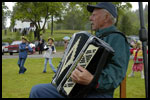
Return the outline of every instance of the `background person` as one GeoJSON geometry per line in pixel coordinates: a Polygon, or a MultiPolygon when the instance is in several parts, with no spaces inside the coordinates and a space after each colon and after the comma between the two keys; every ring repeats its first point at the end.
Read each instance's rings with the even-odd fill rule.
{"type": "Polygon", "coordinates": [[[44,56],[45,60],[44,64],[44,68],[43,73],[46,73],[47,61],[49,61],[49,64],[54,73],[56,73],[56,70],[52,63],[52,58],[53,58],[52,54],[57,52],[56,51],[54,44],[54,39],[50,37],[48,39],[48,44],[44,46],[44,50],[46,50],[43,56],[44,56]]]}
{"type": "Polygon", "coordinates": [[[44,42],[45,42],[42,36],[42,34],[40,34],[39,45],[38,43],[39,49],[39,54],[43,54],[42,53],[44,46],[44,42]]]}
{"type": "Polygon", "coordinates": [[[19,56],[18,65],[20,69],[19,70],[19,74],[25,74],[23,73],[27,70],[24,66],[24,64],[26,60],[28,53],[28,51],[32,52],[33,51],[31,47],[28,45],[27,41],[28,39],[24,36],[22,36],[22,42],[19,46],[19,56]]]}
{"type": "Polygon", "coordinates": [[[66,36],[63,38],[64,42],[64,49],[66,49],[69,42],[70,38],[69,36],[66,36]]]}
{"type": "Polygon", "coordinates": [[[133,54],[134,58],[133,57],[134,63],[135,64],[133,64],[131,73],[127,76],[130,77],[134,77],[134,73],[136,70],[136,72],[140,71],[141,73],[141,79],[144,79],[144,75],[143,68],[144,64],[143,63],[143,55],[142,48],[142,44],[140,40],[138,40],[136,44],[137,46],[137,48],[133,50],[133,54]]]}

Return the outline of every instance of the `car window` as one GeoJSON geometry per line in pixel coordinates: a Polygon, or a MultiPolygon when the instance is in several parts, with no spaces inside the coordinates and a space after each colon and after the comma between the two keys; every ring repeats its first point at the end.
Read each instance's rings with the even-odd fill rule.
{"type": "Polygon", "coordinates": [[[2,46],[8,46],[10,44],[8,43],[2,43],[2,46]]]}
{"type": "Polygon", "coordinates": [[[23,41],[14,41],[14,43],[13,41],[11,45],[17,45],[21,43],[23,41]]]}
{"type": "Polygon", "coordinates": [[[6,43],[2,43],[2,46],[6,45],[4,44],[6,43]]]}

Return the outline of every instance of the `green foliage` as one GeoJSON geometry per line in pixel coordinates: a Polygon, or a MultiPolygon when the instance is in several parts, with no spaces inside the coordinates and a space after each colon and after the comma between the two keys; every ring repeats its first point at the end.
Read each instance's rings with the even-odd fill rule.
{"type": "Polygon", "coordinates": [[[27,33],[27,37],[30,42],[32,42],[34,39],[34,33],[30,31],[28,35],[27,33]]]}
{"type": "Polygon", "coordinates": [[[2,2],[2,16],[5,16],[6,12],[5,10],[9,9],[8,8],[5,4],[5,2],[2,2]]]}
{"type": "Polygon", "coordinates": [[[30,21],[34,24],[36,28],[36,32],[39,39],[39,35],[40,31],[44,30],[47,20],[50,18],[50,15],[55,15],[56,17],[60,16],[61,13],[60,13],[63,8],[63,7],[62,3],[58,2],[17,2],[14,8],[15,8],[16,11],[13,14],[12,20],[13,22],[15,18],[16,19],[24,21],[30,21]],[[44,22],[43,26],[40,26],[40,22],[42,18],[44,18],[44,22]]]}
{"type": "MultiPolygon", "coordinates": [[[[138,35],[139,33],[140,25],[139,14],[139,10],[133,11],[126,9],[128,10],[122,10],[123,12],[120,16],[119,18],[118,25],[117,24],[118,29],[119,29],[127,35],[138,35]]],[[[147,16],[148,12],[147,6],[145,6],[144,13],[144,21],[147,28],[148,26],[148,14],[147,16]]]]}
{"type": "Polygon", "coordinates": [[[15,39],[17,40],[21,40],[21,35],[19,31],[17,31],[15,37],[16,35],[15,39]]]}
{"type": "MultiPolygon", "coordinates": [[[[52,14],[54,18],[54,22],[52,26],[51,22],[52,24],[52,20],[48,25],[48,29],[61,30],[90,30],[91,28],[89,17],[91,15],[87,10],[87,5],[95,5],[99,2],[17,2],[15,6],[14,5],[14,10],[12,14],[12,18],[11,21],[12,21],[11,25],[14,26],[15,22],[16,19],[23,20],[29,20],[33,23],[35,24],[37,33],[39,34],[45,25],[41,26],[40,27],[39,23],[41,20],[41,18],[45,18],[46,20],[51,18],[52,14]]],[[[126,33],[128,35],[134,34],[138,34],[139,28],[139,20],[138,15],[139,17],[138,10],[135,12],[131,12],[132,5],[128,2],[111,2],[117,6],[118,13],[118,17],[117,22],[115,25],[122,31],[126,33]]],[[[145,18],[145,22],[147,29],[148,27],[148,6],[146,6],[144,10],[145,18]]]]}
{"type": "Polygon", "coordinates": [[[84,24],[81,17],[82,12],[78,10],[74,10],[76,9],[72,10],[74,11],[68,12],[67,16],[64,16],[64,22],[63,20],[64,26],[65,29],[80,30],[83,29],[84,25],[82,24],[84,24]]]}
{"type": "Polygon", "coordinates": [[[146,25],[147,30],[148,28],[148,5],[146,5],[144,11],[144,21],[146,25]]]}
{"type": "MultiPolygon", "coordinates": [[[[65,7],[65,11],[66,11],[64,16],[63,17],[63,23],[59,24],[61,23],[57,23],[56,27],[58,24],[59,28],[60,29],[76,29],[85,30],[85,29],[89,30],[91,29],[90,24],[89,18],[90,14],[87,10],[87,5],[95,5],[99,2],[68,2],[70,3],[65,3],[66,9],[65,7]]],[[[124,14],[124,10],[128,10],[133,6],[130,3],[126,2],[125,3],[121,2],[113,2],[113,5],[114,3],[117,7],[118,11],[118,17],[124,14]]],[[[116,27],[117,25],[119,19],[117,19],[117,20],[116,27]]]]}
{"type": "MultiPolygon", "coordinates": [[[[43,34],[43,38],[46,40],[49,38],[47,37],[51,37],[55,38],[55,41],[62,41],[62,38],[65,36],[70,36],[70,37],[75,33],[80,31],[82,30],[54,30],[54,34],[55,35],[51,36],[51,30],[47,30],[49,29],[45,30],[45,33],[40,32],[43,34]]],[[[8,31],[6,37],[4,34],[4,29],[2,32],[2,41],[9,42],[11,43],[13,40],[20,40],[20,38],[21,34],[18,32],[12,32],[8,31]]],[[[30,42],[34,41],[34,37],[33,34],[34,36],[33,32],[30,32],[27,36],[30,41],[30,42]]]]}
{"type": "Polygon", "coordinates": [[[11,12],[5,4],[5,2],[2,2],[2,29],[5,29],[6,27],[6,18],[8,18],[11,14],[11,12]]]}
{"type": "Polygon", "coordinates": [[[127,12],[126,14],[124,14],[121,18],[119,26],[120,32],[121,30],[124,34],[129,35],[132,29],[132,23],[130,18],[127,12]]]}
{"type": "Polygon", "coordinates": [[[13,40],[15,40],[16,34],[17,33],[9,32],[11,31],[7,29],[7,34],[6,36],[4,30],[2,30],[2,42],[5,42],[12,43],[13,40]]]}
{"type": "Polygon", "coordinates": [[[81,31],[79,30],[54,30],[54,35],[52,36],[50,35],[51,31],[50,30],[46,30],[45,34],[43,34],[43,38],[46,40],[49,38],[47,37],[52,37],[56,40],[54,41],[62,41],[63,37],[66,36],[67,36],[71,37],[73,34],[73,33],[81,31]]]}

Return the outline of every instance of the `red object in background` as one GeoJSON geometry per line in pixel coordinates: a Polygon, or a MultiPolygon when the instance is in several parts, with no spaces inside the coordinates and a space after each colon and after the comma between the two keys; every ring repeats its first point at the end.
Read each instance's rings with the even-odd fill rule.
{"type": "Polygon", "coordinates": [[[33,49],[33,52],[30,52],[27,54],[31,55],[35,53],[36,51],[35,52],[35,47],[31,48],[33,49]]]}
{"type": "Polygon", "coordinates": [[[133,51],[137,49],[136,48],[132,48],[131,50],[130,48],[130,53],[133,54],[133,51]]]}
{"type": "Polygon", "coordinates": [[[14,41],[11,43],[12,44],[8,46],[8,53],[9,51],[10,55],[13,55],[13,53],[18,53],[19,51],[19,44],[23,43],[21,42],[23,41],[14,41]]]}
{"type": "Polygon", "coordinates": [[[9,46],[8,47],[8,52],[19,52],[19,45],[11,45],[9,46]]]}

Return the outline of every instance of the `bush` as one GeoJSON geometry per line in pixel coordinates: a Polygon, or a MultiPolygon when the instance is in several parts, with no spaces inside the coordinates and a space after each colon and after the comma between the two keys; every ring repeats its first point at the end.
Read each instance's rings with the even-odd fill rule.
{"type": "MultiPolygon", "coordinates": [[[[41,33],[43,34],[43,38],[47,41],[48,37],[52,37],[56,40],[54,41],[62,41],[62,39],[64,36],[68,36],[71,37],[74,33],[79,32],[84,30],[54,30],[53,35],[51,35],[51,30],[50,29],[46,29],[45,33],[42,33],[42,30],[41,33]]],[[[2,40],[4,40],[6,42],[12,42],[14,40],[20,40],[21,38],[21,34],[18,32],[8,32],[8,33],[5,37],[4,33],[4,29],[2,32],[2,40]]],[[[26,35],[30,42],[31,40],[31,42],[34,41],[34,34],[35,33],[31,32],[27,35],[26,35]]]]}
{"type": "Polygon", "coordinates": [[[6,38],[1,40],[3,41],[1,42],[8,42],[10,44],[16,39],[12,38],[6,38]]]}
{"type": "Polygon", "coordinates": [[[20,40],[21,39],[21,35],[19,31],[17,31],[15,37],[16,35],[15,40],[20,40]]]}
{"type": "Polygon", "coordinates": [[[30,31],[28,35],[27,36],[28,39],[31,43],[34,39],[34,33],[30,31]]]}

